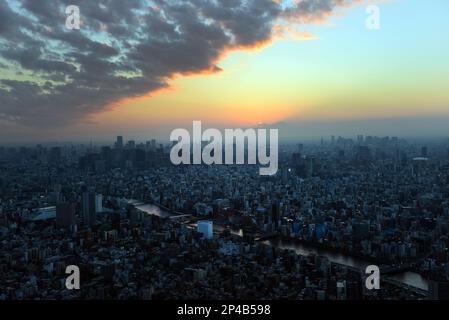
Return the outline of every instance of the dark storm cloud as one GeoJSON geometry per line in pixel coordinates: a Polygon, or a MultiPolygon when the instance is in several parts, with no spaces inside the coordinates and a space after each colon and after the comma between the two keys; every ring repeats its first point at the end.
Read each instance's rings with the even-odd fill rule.
{"type": "Polygon", "coordinates": [[[103,110],[105,106],[122,98],[143,95],[168,86],[168,81],[173,75],[220,71],[215,63],[224,52],[233,49],[257,46],[271,40],[274,23],[286,17],[293,19],[319,17],[332,11],[336,5],[344,5],[344,0],[303,0],[296,5],[283,10],[278,1],[270,0],[126,0],[38,0],[9,0],[0,2],[0,56],[3,61],[0,66],[4,70],[11,70],[13,65],[17,75],[22,74],[22,78],[0,77],[0,118],[35,126],[62,125],[79,120],[92,113],[103,110]],[[65,7],[73,4],[79,6],[81,13],[81,30],[68,30],[65,26],[65,7]]]}

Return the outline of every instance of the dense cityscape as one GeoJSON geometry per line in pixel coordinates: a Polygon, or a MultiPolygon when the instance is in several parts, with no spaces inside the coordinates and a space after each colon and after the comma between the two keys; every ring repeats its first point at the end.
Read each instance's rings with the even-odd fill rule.
{"type": "Polygon", "coordinates": [[[120,136],[109,146],[73,144],[0,147],[0,299],[270,299],[309,300],[448,299],[449,265],[449,140],[441,139],[414,141],[393,137],[360,136],[354,138],[328,137],[316,142],[280,144],[279,169],[275,176],[260,176],[256,165],[172,165],[169,158],[170,145],[151,140],[144,143],[126,141],[120,136]],[[380,290],[366,290],[364,267],[371,264],[378,265],[382,273],[380,290]],[[78,265],[81,276],[80,290],[68,290],[65,286],[67,265],[78,265]]]}
{"type": "Polygon", "coordinates": [[[262,319],[318,316],[363,318],[393,316],[388,307],[398,308],[403,319],[408,312],[428,318],[449,296],[449,41],[443,41],[449,32],[449,1],[445,0],[79,0],[0,0],[0,307],[17,317],[21,311],[48,316],[101,318],[138,316],[168,319],[262,319]]]}

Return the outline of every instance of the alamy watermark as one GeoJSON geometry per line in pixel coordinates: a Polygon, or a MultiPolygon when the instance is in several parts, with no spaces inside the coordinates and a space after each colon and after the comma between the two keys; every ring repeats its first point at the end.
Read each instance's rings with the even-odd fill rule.
{"type": "MultiPolygon", "coordinates": [[[[365,25],[368,30],[379,30],[381,26],[380,21],[380,10],[379,5],[371,4],[366,7],[366,14],[368,15],[365,21],[365,25]]],[[[79,30],[81,21],[80,16],[80,10],[79,6],[75,5],[68,5],[65,10],[66,15],[67,15],[65,23],[67,29],[72,30],[79,30]]]]}
{"type": "Polygon", "coordinates": [[[180,128],[173,130],[170,135],[170,141],[176,142],[172,147],[170,154],[171,162],[176,165],[185,164],[195,164],[220,165],[224,164],[229,165],[236,164],[240,165],[244,164],[261,165],[259,171],[260,175],[275,175],[278,169],[278,129],[269,129],[269,146],[268,148],[267,134],[267,129],[224,129],[224,142],[223,136],[220,130],[212,128],[208,128],[202,132],[202,126],[201,121],[193,121],[193,133],[191,138],[190,132],[186,129],[180,128]],[[209,143],[203,147],[203,142],[209,143]],[[223,155],[223,142],[224,144],[224,158],[223,155]],[[245,160],[245,152],[248,156],[245,160]],[[268,149],[269,148],[269,154],[267,154],[268,149]]]}
{"type": "Polygon", "coordinates": [[[366,268],[365,273],[368,275],[365,281],[365,285],[368,290],[374,290],[372,289],[379,290],[380,288],[380,270],[378,266],[374,265],[370,265],[366,268]]]}
{"type": "Polygon", "coordinates": [[[373,4],[366,7],[366,14],[368,15],[365,21],[365,25],[368,30],[378,30],[381,28],[380,15],[380,10],[379,6],[373,4]]]}
{"type": "Polygon", "coordinates": [[[68,7],[67,5],[65,12],[67,16],[65,26],[66,24],[66,28],[70,30],[75,30],[73,29],[79,30],[80,28],[80,9],[78,6],[74,5],[69,5],[68,7]]]}
{"type": "Polygon", "coordinates": [[[74,265],[69,265],[68,267],[67,265],[65,272],[66,274],[70,274],[66,279],[65,285],[68,290],[75,290],[73,289],[79,290],[80,288],[80,270],[78,266],[74,265]]]}

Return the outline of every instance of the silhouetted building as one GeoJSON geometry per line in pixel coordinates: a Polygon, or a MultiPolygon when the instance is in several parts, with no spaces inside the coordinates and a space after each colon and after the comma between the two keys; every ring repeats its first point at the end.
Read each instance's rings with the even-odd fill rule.
{"type": "Polygon", "coordinates": [[[82,195],[82,204],[83,224],[86,226],[90,226],[95,225],[96,221],[96,200],[95,193],[91,192],[84,192],[82,195]]]}
{"type": "Polygon", "coordinates": [[[120,149],[121,148],[123,147],[123,137],[121,136],[117,136],[117,138],[116,142],[115,147],[120,149]]]}

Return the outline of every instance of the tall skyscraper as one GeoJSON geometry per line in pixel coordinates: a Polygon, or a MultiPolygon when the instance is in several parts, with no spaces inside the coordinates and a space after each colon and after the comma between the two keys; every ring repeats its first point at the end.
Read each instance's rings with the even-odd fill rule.
{"type": "Polygon", "coordinates": [[[127,144],[127,147],[131,149],[134,149],[136,146],[136,144],[134,140],[129,140],[127,144]]]}
{"type": "Polygon", "coordinates": [[[113,159],[113,153],[111,147],[107,146],[103,146],[101,150],[101,154],[102,160],[104,160],[105,165],[105,169],[108,170],[111,168],[113,159]]]}
{"type": "Polygon", "coordinates": [[[95,193],[91,192],[84,192],[82,195],[82,204],[83,224],[86,226],[91,226],[95,224],[96,222],[96,200],[95,193]]]}
{"type": "Polygon", "coordinates": [[[358,135],[357,138],[357,143],[360,145],[364,143],[364,136],[362,135],[358,135]]]}
{"type": "Polygon", "coordinates": [[[103,211],[102,203],[103,199],[103,196],[100,194],[96,194],[95,197],[95,212],[98,213],[103,211]]]}
{"type": "Polygon", "coordinates": [[[117,136],[116,145],[115,144],[116,148],[122,148],[123,146],[123,136],[117,136]]]}

